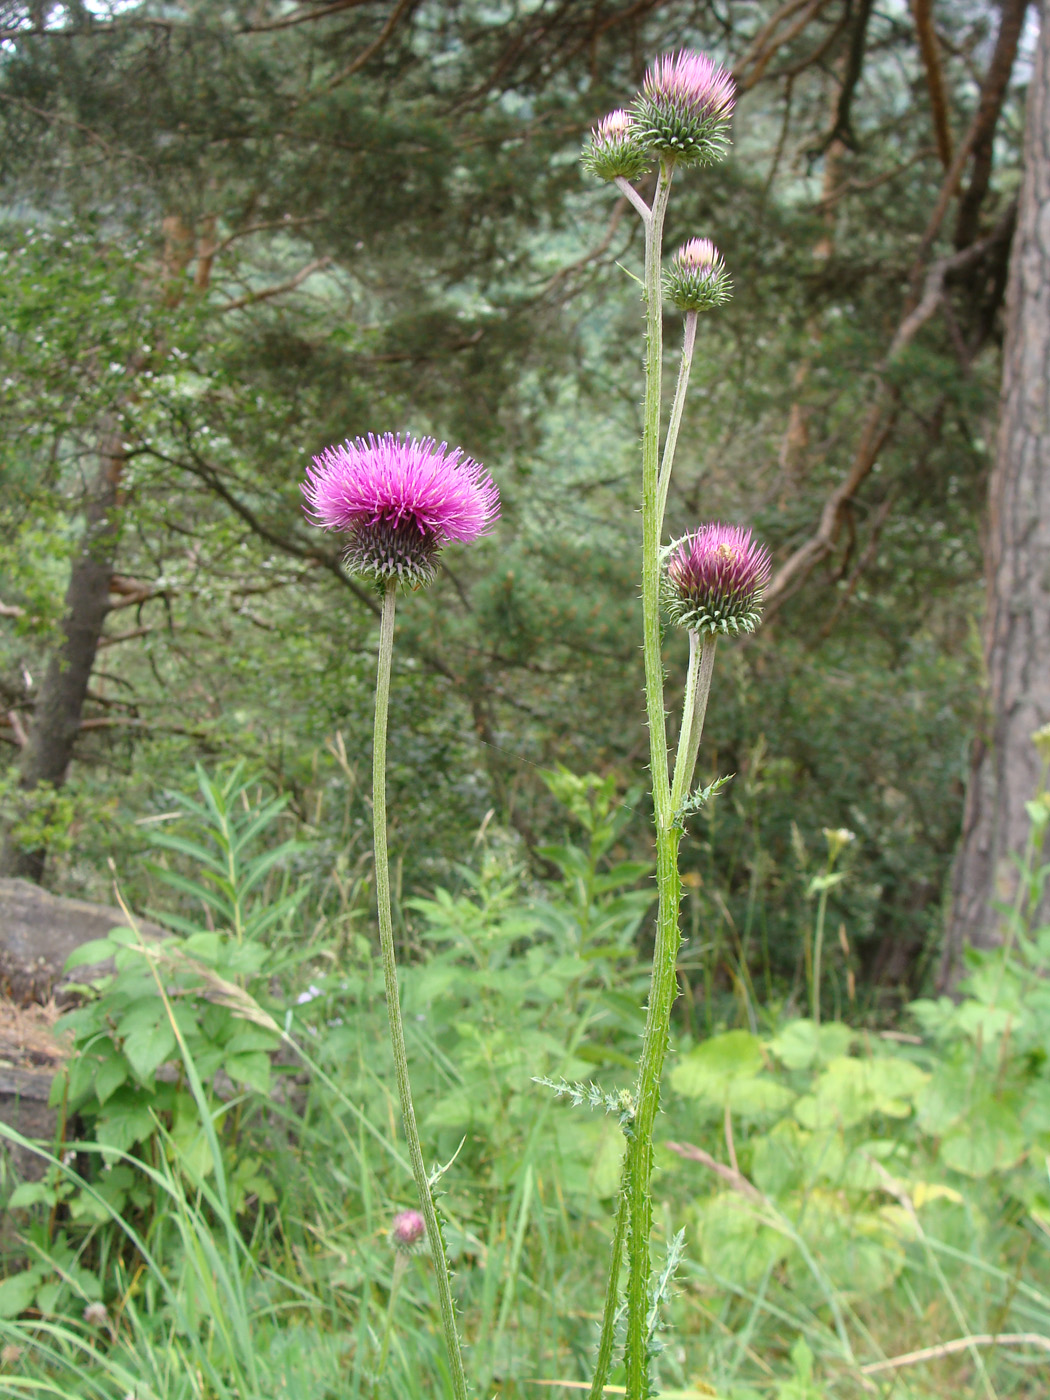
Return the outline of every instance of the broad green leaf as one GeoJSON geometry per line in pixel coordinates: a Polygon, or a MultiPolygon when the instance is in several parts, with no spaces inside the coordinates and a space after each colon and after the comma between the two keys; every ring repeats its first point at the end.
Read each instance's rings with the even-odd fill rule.
{"type": "Polygon", "coordinates": [[[881,1057],[873,1059],[839,1057],[832,1060],[818,1079],[811,1094],[803,1096],[795,1106],[795,1114],[801,1124],[812,1130],[828,1127],[847,1128],[856,1125],[875,1113],[882,1113],[892,1117],[907,1117],[929,1076],[917,1066],[899,1057],[881,1057]]]}
{"type": "Polygon", "coordinates": [[[853,1030],[838,1022],[831,1022],[818,1027],[811,1019],[799,1019],[786,1025],[768,1045],[772,1052],[788,1069],[800,1070],[809,1068],[819,1061],[824,1062],[846,1054],[854,1037],[853,1030]]]}
{"type": "Polygon", "coordinates": [[[138,1023],[123,1039],[123,1051],[133,1071],[143,1085],[150,1082],[158,1066],[175,1056],[177,1043],[174,1031],[167,1017],[163,1003],[160,1003],[161,1015],[151,1023],[138,1023]]]}
{"type": "MultiPolygon", "coordinates": [[[[8,1198],[6,1205],[6,1209],[25,1209],[41,1202],[51,1203],[54,1195],[54,1190],[42,1181],[20,1183],[12,1192],[8,1198]]],[[[0,1311],[0,1316],[5,1315],[0,1311]]]]}
{"type": "Polygon", "coordinates": [[[724,1102],[731,1080],[754,1077],[765,1067],[761,1041],[746,1030],[734,1030],[705,1041],[688,1054],[675,1068],[670,1078],[674,1089],[685,1096],[717,1103],[724,1102]]]}
{"type": "Polygon", "coordinates": [[[148,1105],[138,1092],[124,1087],[117,1091],[108,1101],[97,1122],[95,1136],[101,1146],[127,1151],[137,1143],[149,1137],[155,1131],[155,1124],[148,1105]]]}
{"type": "Polygon", "coordinates": [[[104,1104],[111,1096],[127,1079],[129,1066],[124,1056],[118,1052],[111,1055],[100,1064],[94,1076],[94,1092],[100,1104],[104,1104]]]}
{"type": "Polygon", "coordinates": [[[226,1056],[224,1066],[229,1077],[236,1082],[245,1084],[261,1094],[266,1094],[270,1091],[271,1069],[269,1056],[260,1050],[226,1056]]]}
{"type": "Polygon", "coordinates": [[[118,946],[117,942],[110,938],[89,940],[77,948],[67,957],[63,970],[70,971],[77,967],[97,963],[105,962],[113,956],[118,946]]]}
{"type": "Polygon", "coordinates": [[[967,1119],[944,1137],[940,1146],[940,1159],[949,1167],[970,1177],[981,1178],[994,1172],[1006,1170],[1016,1164],[1024,1154],[1027,1145],[1019,1117],[1019,1105],[1016,1095],[1005,1095],[1000,1099],[989,1094],[976,1100],[967,1119]]]}
{"type": "Polygon", "coordinates": [[[749,1203],[734,1192],[723,1192],[705,1201],[699,1212],[702,1263],[717,1277],[729,1278],[737,1286],[757,1285],[769,1267],[788,1257],[792,1247],[787,1237],[764,1222],[764,1212],[761,1206],[749,1203]]]}

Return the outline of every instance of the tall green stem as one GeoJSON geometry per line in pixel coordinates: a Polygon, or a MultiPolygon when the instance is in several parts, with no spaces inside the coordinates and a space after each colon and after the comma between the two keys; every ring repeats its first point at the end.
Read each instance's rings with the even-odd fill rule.
{"type": "Polygon", "coordinates": [[[594,1373],[587,1400],[603,1400],[604,1389],[611,1366],[615,1336],[615,1323],[619,1308],[619,1279],[628,1227],[629,1213],[627,1159],[626,1154],[617,1204],[611,1261],[604,1305],[602,1324],[594,1373]]]}
{"type": "Polygon", "coordinates": [[[377,673],[373,760],[373,826],[376,886],[381,949],[389,1025],[399,1097],[409,1156],[426,1226],[427,1238],[435,1269],[444,1334],[448,1353],[455,1400],[467,1400],[467,1386],[457,1329],[444,1243],[422,1154],[412,1098],[398,988],[391,908],[386,805],[386,764],[388,717],[396,599],[396,582],[388,582],[383,599],[377,673]]]}
{"type": "Polygon", "coordinates": [[[643,440],[643,611],[645,679],[657,852],[658,911],[656,940],[636,1098],[636,1112],[627,1149],[626,1170],[629,1219],[626,1360],[626,1400],[646,1400],[649,1394],[649,1342],[647,1325],[650,1269],[652,1134],[659,1103],[661,1074],[666,1053],[671,1008],[677,991],[676,964],[680,940],[678,921],[680,886],[678,874],[679,833],[673,827],[664,707],[660,617],[659,556],[660,539],[659,490],[662,357],[662,236],[673,167],[662,161],[650,221],[646,227],[645,294],[647,317],[646,386],[643,440]]]}
{"type": "Polygon", "coordinates": [[[661,265],[663,229],[672,176],[672,167],[662,161],[650,218],[646,226],[644,291],[647,329],[643,443],[643,547],[642,570],[643,596],[643,647],[653,795],[657,827],[667,823],[670,793],[664,707],[660,617],[660,524],[658,516],[662,365],[662,298],[661,265]]]}

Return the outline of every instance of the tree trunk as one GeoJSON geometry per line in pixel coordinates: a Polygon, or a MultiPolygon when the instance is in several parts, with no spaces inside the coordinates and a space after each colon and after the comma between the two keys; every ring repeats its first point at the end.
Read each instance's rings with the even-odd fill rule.
{"type": "MultiPolygon", "coordinates": [[[[1018,876],[1012,857],[1023,854],[1030,826],[1024,804],[1034,796],[1041,770],[1031,734],[1050,719],[1050,14],[1044,16],[1028,94],[1023,181],[1007,291],[1007,323],[996,457],[990,481],[987,557],[988,598],[984,640],[988,688],[986,723],[974,745],[961,841],[953,873],[952,906],[941,973],[942,984],[950,987],[961,974],[964,947],[995,947],[1003,937],[1001,907],[1016,896],[1018,876]]],[[[1050,886],[1037,917],[1050,919],[1050,886]]]]}
{"type": "MultiPolygon", "coordinates": [[[[125,460],[120,433],[114,425],[106,428],[100,441],[98,474],[85,509],[85,523],[79,551],[74,560],[67,591],[61,643],[50,660],[33,712],[32,726],[19,762],[19,789],[29,792],[46,783],[56,789],[63,784],[73,752],[89,682],[109,604],[110,581],[114,568],[118,537],[118,509],[120,482],[125,460]]],[[[26,878],[40,883],[46,858],[46,845],[24,846],[8,832],[0,858],[0,875],[26,878]]]]}

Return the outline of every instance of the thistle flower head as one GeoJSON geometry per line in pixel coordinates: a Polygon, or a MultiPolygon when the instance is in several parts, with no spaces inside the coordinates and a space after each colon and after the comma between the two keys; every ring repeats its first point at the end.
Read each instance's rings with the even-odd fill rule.
{"type": "Polygon", "coordinates": [[[727,130],[734,103],[734,84],[732,75],[704,54],[685,50],[660,57],[648,70],[633,109],[642,143],[665,158],[688,164],[707,164],[722,157],[728,143],[727,130]]]}
{"type": "Polygon", "coordinates": [[[665,603],[674,623],[702,633],[731,635],[754,632],[760,619],[762,595],[772,573],[769,551],[753,540],[750,529],[710,522],[671,547],[664,583],[665,603]]]}
{"type": "Polygon", "coordinates": [[[103,1303],[96,1301],[87,1304],[83,1310],[83,1320],[89,1327],[103,1327],[109,1323],[109,1316],[107,1308],[103,1303]]]}
{"type": "Polygon", "coordinates": [[[624,109],[617,109],[605,116],[591,132],[589,141],[583,152],[582,163],[589,172],[604,180],[611,181],[621,177],[632,180],[644,173],[651,163],[649,151],[641,141],[639,128],[632,114],[624,109]]]}
{"type": "Polygon", "coordinates": [[[390,1241],[396,1251],[400,1253],[411,1253],[416,1251],[425,1240],[426,1228],[423,1216],[417,1210],[409,1209],[398,1213],[394,1218],[389,1235],[390,1241]]]}
{"type": "Polygon", "coordinates": [[[676,251],[665,279],[666,292],[673,304],[682,311],[700,311],[723,304],[731,295],[732,284],[721,256],[712,242],[705,238],[692,238],[676,251]]]}
{"type": "Polygon", "coordinates": [[[349,535],[345,559],[350,570],[384,583],[392,579],[412,587],[433,581],[440,546],[451,540],[468,543],[487,532],[499,515],[499,492],[482,465],[430,437],[419,440],[389,433],[377,438],[373,435],[330,447],[314,458],[301,488],[311,523],[349,535]]]}

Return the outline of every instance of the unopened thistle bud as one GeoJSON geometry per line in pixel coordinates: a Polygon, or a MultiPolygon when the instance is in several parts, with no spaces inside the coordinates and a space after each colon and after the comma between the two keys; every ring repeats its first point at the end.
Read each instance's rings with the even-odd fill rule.
{"type": "Polygon", "coordinates": [[[685,243],[674,255],[665,279],[665,287],[668,298],[681,311],[702,311],[723,304],[731,296],[732,284],[721,256],[711,241],[705,238],[694,238],[685,243]]]}
{"type": "Polygon", "coordinates": [[[769,551],[752,540],[750,529],[714,523],[704,525],[671,547],[664,583],[664,594],[667,611],[674,622],[693,631],[715,635],[733,635],[753,632],[760,621],[762,596],[772,574],[769,551]]]}
{"type": "Polygon", "coordinates": [[[448,541],[471,542],[487,532],[499,515],[499,492],[484,468],[459,450],[427,438],[419,440],[386,434],[379,438],[371,435],[328,448],[316,457],[301,488],[312,523],[349,535],[345,556],[346,567],[381,584],[394,580],[411,588],[431,583],[435,575],[439,550],[448,541]]]}
{"type": "Polygon", "coordinates": [[[606,115],[591,132],[589,142],[583,151],[582,162],[586,170],[603,180],[612,181],[621,177],[632,181],[647,171],[651,163],[650,153],[640,139],[639,129],[634,117],[622,108],[606,115]]]}
{"type": "Polygon", "coordinates": [[[423,1216],[417,1210],[409,1209],[394,1216],[389,1236],[393,1248],[400,1253],[415,1253],[425,1240],[426,1228],[423,1216]]]}
{"type": "Polygon", "coordinates": [[[732,75],[704,54],[688,51],[663,55],[646,72],[642,91],[635,100],[633,110],[642,144],[663,157],[687,164],[708,164],[723,157],[728,143],[728,127],[734,103],[734,84],[732,75]]]}

